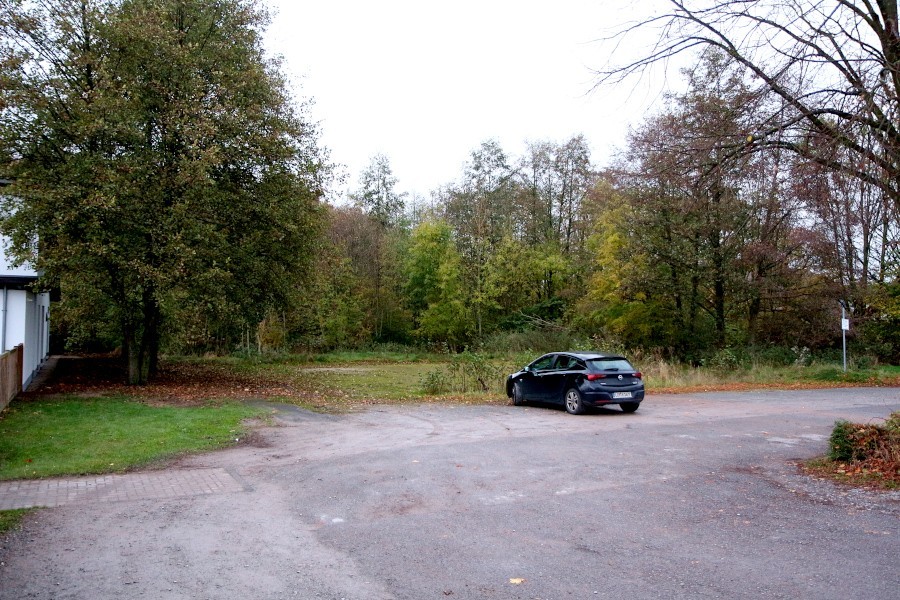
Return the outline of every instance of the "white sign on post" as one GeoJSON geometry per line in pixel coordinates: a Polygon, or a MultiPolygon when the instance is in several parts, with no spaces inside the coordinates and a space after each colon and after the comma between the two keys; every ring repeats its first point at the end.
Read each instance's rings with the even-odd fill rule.
{"type": "Polygon", "coordinates": [[[841,320],[842,326],[842,330],[845,331],[849,331],[850,329],[850,320],[845,318],[841,320]]]}

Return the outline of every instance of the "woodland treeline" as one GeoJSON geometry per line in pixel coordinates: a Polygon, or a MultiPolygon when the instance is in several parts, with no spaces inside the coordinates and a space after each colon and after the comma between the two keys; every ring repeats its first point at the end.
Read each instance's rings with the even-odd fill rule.
{"type": "Polygon", "coordinates": [[[648,350],[673,359],[700,362],[734,347],[769,349],[788,357],[840,345],[840,301],[849,309],[854,350],[885,361],[900,361],[900,131],[900,48],[896,2],[836,0],[836,11],[825,13],[809,0],[701,3],[672,2],[672,13],[624,29],[618,35],[662,24],[664,42],[644,58],[598,72],[598,85],[610,85],[664,59],[689,52],[693,58],[682,88],[635,125],[611,164],[595,165],[586,138],[530,141],[518,156],[489,139],[475,146],[459,177],[422,198],[405,197],[385,155],[375,155],[348,197],[325,203],[333,171],[303,102],[292,96],[277,60],[267,56],[260,40],[269,17],[257,0],[9,0],[0,15],[0,178],[8,181],[1,226],[14,255],[44,272],[40,285],[55,292],[53,332],[73,350],[122,350],[132,384],[154,377],[160,352],[319,351],[397,343],[451,350],[479,347],[529,349],[560,345],[648,350]]]}
{"type": "Polygon", "coordinates": [[[874,186],[777,147],[738,154],[727,149],[752,135],[757,101],[740,67],[718,52],[710,52],[687,74],[688,91],[669,97],[664,108],[635,126],[618,161],[600,170],[593,165],[585,138],[529,143],[523,156],[512,156],[491,140],[475,149],[459,178],[423,200],[411,201],[398,194],[387,157],[375,156],[348,205],[327,207],[327,234],[318,257],[314,293],[302,312],[269,315],[268,332],[282,331],[290,344],[323,349],[389,342],[444,344],[454,349],[486,343],[493,347],[524,343],[566,332],[592,346],[653,350],[676,359],[699,361],[729,346],[823,349],[841,345],[840,301],[846,302],[854,319],[850,334],[858,350],[895,361],[900,340],[900,289],[898,282],[900,224],[896,206],[874,186]]]}

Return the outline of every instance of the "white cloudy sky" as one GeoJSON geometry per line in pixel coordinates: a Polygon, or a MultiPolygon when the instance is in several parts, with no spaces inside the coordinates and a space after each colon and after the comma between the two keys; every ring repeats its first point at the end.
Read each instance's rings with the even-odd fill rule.
{"type": "Polygon", "coordinates": [[[332,160],[345,166],[348,189],[357,188],[359,174],[376,152],[388,155],[400,190],[425,196],[439,186],[457,180],[471,151],[487,139],[495,138],[510,155],[522,154],[526,140],[563,141],[582,132],[592,146],[595,163],[605,163],[613,146],[621,145],[629,123],[634,123],[661,97],[650,82],[592,90],[594,69],[603,67],[609,47],[595,42],[611,28],[634,17],[634,3],[624,0],[556,0],[552,1],[464,0],[437,3],[408,0],[329,0],[322,2],[267,0],[275,15],[266,37],[270,51],[284,56],[284,69],[295,82],[301,96],[314,98],[313,118],[321,122],[323,143],[329,148],[332,160]]]}

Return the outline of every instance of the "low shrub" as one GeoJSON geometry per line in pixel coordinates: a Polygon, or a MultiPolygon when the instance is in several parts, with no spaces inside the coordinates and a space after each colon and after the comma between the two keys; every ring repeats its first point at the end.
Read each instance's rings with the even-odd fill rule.
{"type": "Polygon", "coordinates": [[[777,367],[782,367],[794,365],[803,365],[808,364],[809,356],[809,352],[808,348],[789,348],[782,346],[768,346],[759,348],[753,349],[753,358],[755,363],[765,365],[777,367]]]}
{"type": "Polygon", "coordinates": [[[498,379],[502,379],[503,374],[500,368],[484,353],[476,352],[471,352],[467,350],[451,357],[450,367],[454,375],[453,380],[459,383],[456,391],[466,393],[471,391],[486,392],[498,389],[498,379]]]}
{"type": "Polygon", "coordinates": [[[884,425],[868,424],[856,424],[843,420],[836,422],[829,440],[830,449],[829,457],[832,461],[848,463],[859,463],[872,462],[880,468],[897,473],[900,469],[900,412],[894,412],[884,425]]]}
{"type": "Polygon", "coordinates": [[[856,445],[854,440],[855,434],[855,425],[845,420],[840,420],[835,422],[829,441],[829,458],[834,461],[843,461],[848,462],[853,460],[856,453],[856,445]]]}
{"type": "Polygon", "coordinates": [[[486,353],[466,350],[460,353],[448,355],[448,361],[444,367],[430,371],[423,376],[420,382],[424,394],[461,393],[479,392],[484,393],[504,393],[505,377],[509,368],[506,363],[492,358],[486,353]]]}
{"type": "Polygon", "coordinates": [[[451,391],[451,384],[448,376],[443,369],[436,369],[426,373],[421,380],[422,389],[425,394],[434,395],[442,394],[451,391]]]}
{"type": "Polygon", "coordinates": [[[703,366],[719,371],[730,371],[745,367],[747,359],[746,353],[738,349],[732,348],[724,348],[717,351],[709,357],[702,360],[703,366]]]}

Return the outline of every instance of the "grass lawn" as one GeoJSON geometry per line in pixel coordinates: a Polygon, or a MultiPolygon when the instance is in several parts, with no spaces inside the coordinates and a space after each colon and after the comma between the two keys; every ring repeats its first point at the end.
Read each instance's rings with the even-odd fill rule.
{"type": "Polygon", "coordinates": [[[233,444],[247,433],[242,420],[263,416],[263,410],[234,402],[226,402],[196,406],[151,406],[122,396],[97,398],[51,397],[14,401],[0,419],[0,480],[117,472],[149,465],[187,453],[210,450],[233,444]]]}
{"type": "Polygon", "coordinates": [[[421,362],[401,363],[390,363],[379,364],[353,363],[342,366],[305,366],[297,368],[297,375],[320,387],[341,395],[352,400],[371,400],[378,399],[390,401],[416,400],[424,397],[421,381],[424,375],[430,370],[446,366],[439,363],[425,363],[421,362]]]}

